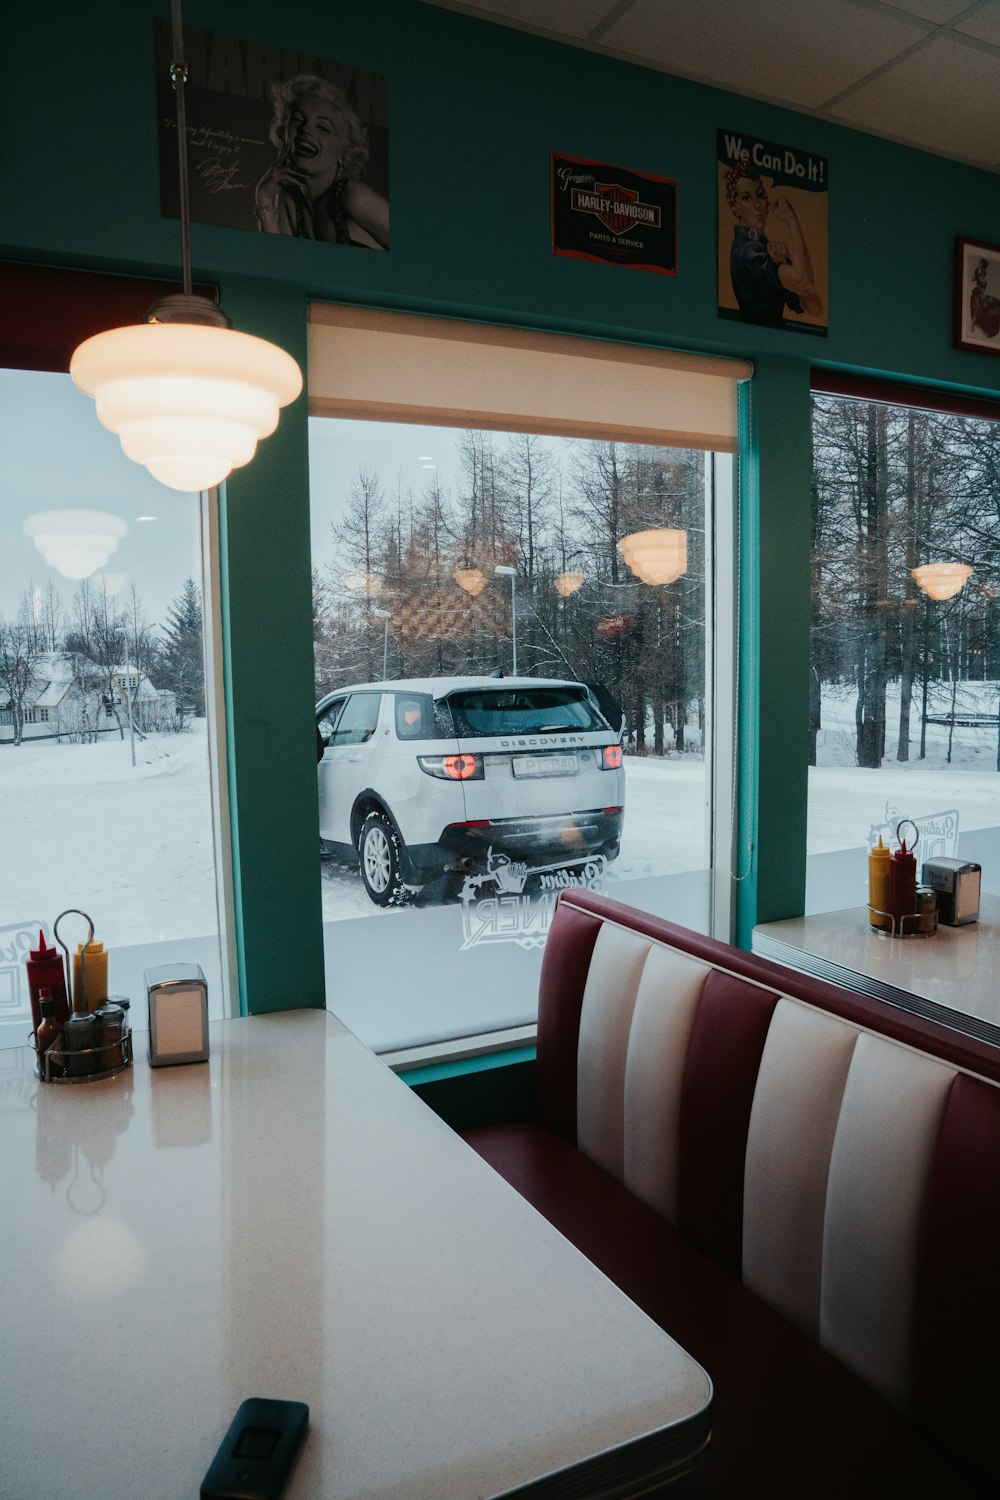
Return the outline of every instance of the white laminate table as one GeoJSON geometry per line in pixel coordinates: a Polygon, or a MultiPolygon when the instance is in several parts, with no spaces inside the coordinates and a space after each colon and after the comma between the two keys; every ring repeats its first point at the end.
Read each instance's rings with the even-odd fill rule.
{"type": "Polygon", "coordinates": [[[0,1182],[1,1495],[7,1500],[189,1500],[198,1487],[239,1403],[249,1395],[304,1400],[312,1410],[309,1433],[287,1493],[293,1500],[465,1500],[517,1491],[527,1497],[639,1494],[644,1473],[661,1481],[688,1469],[707,1442],[712,1386],[702,1369],[554,1230],[331,1015],[315,1009],[213,1023],[209,1064],[151,1070],[143,1057],[117,1079],[77,1086],[39,1084],[27,1049],[0,1053],[3,1111],[0,1182]]]}
{"type": "Polygon", "coordinates": [[[752,931],[752,951],[933,1020],[995,1045],[1000,1043],[1000,897],[982,895],[979,922],[958,927],[940,926],[934,935],[896,938],[871,930],[866,906],[761,924],[752,931]]]}

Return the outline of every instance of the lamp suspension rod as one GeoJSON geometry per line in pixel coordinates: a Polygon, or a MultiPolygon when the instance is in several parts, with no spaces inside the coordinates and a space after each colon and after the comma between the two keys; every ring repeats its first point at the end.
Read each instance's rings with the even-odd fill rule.
{"type": "Polygon", "coordinates": [[[190,239],[190,224],[185,92],[188,70],[184,57],[183,28],[181,0],[171,0],[171,12],[173,55],[170,72],[176,98],[178,142],[179,188],[182,252],[183,290],[188,297],[192,294],[190,239]]]}

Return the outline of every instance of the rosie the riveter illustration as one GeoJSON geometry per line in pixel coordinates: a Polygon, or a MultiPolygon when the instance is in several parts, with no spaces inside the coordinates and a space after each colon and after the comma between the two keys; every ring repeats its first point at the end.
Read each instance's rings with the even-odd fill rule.
{"type": "Polygon", "coordinates": [[[818,290],[809,249],[795,209],[785,192],[768,191],[756,165],[743,160],[730,168],[725,177],[725,198],[735,222],[730,257],[732,287],[742,321],[770,327],[783,327],[786,308],[795,313],[805,313],[819,319],[823,312],[823,302],[818,290]],[[774,235],[765,233],[770,218],[774,235]]]}

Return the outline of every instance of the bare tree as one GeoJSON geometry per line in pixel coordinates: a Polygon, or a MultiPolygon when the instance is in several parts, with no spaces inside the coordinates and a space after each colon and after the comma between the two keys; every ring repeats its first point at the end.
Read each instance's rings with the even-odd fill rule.
{"type": "Polygon", "coordinates": [[[36,694],[40,682],[35,669],[42,652],[35,634],[23,617],[23,610],[19,610],[17,619],[8,622],[0,614],[0,694],[6,697],[5,703],[0,699],[0,704],[12,715],[13,744],[21,745],[27,712],[36,694]]]}

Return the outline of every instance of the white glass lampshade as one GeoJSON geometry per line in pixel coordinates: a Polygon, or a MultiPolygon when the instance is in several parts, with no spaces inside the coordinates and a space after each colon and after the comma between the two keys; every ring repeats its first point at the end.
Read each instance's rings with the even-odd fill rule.
{"type": "Polygon", "coordinates": [[[125,520],[113,514],[86,510],[65,509],[37,513],[24,520],[23,530],[48,563],[65,577],[80,580],[90,576],[105,564],[129,529],[125,520]]]}
{"type": "Polygon", "coordinates": [[[565,599],[580,589],[585,579],[585,575],[578,572],[562,572],[554,578],[554,586],[559,594],[565,599]]]}
{"type": "Polygon", "coordinates": [[[285,351],[261,339],[231,329],[183,322],[142,323],[97,334],[82,343],[72,355],[69,372],[79,388],[95,398],[98,418],[103,425],[119,435],[123,451],[168,487],[188,492],[210,489],[253,457],[258,440],[276,430],[280,409],[299,396],[303,380],[297,364],[285,351]]]}
{"type": "Polygon", "coordinates": [[[956,595],[964,586],[974,569],[968,564],[938,562],[921,566],[912,570],[912,575],[921,590],[929,597],[937,601],[943,601],[956,595]]]}
{"type": "Polygon", "coordinates": [[[650,585],[669,584],[687,572],[687,534],[684,530],[655,528],[626,535],[617,542],[617,547],[630,571],[642,581],[650,585]]]}
{"type": "Polygon", "coordinates": [[[485,576],[479,568],[460,568],[455,570],[452,575],[455,582],[467,593],[474,598],[484,590],[487,581],[485,576]]]}

